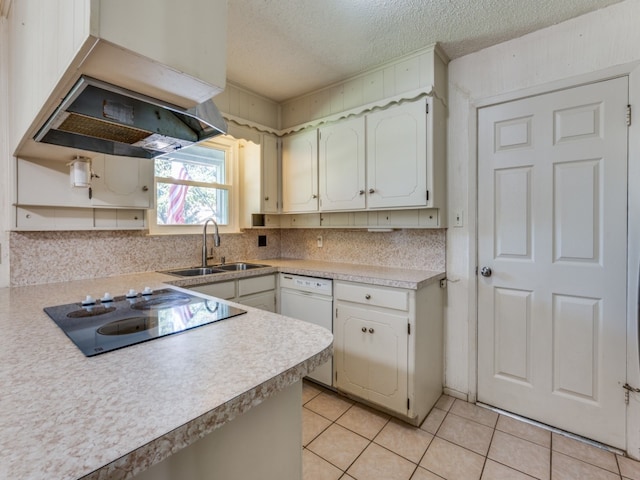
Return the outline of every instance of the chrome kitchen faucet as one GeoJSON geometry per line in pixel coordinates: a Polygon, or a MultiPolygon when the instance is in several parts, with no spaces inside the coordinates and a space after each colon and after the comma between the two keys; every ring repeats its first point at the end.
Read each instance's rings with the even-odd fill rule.
{"type": "Polygon", "coordinates": [[[214,246],[219,248],[220,244],[220,237],[217,223],[214,218],[210,218],[205,221],[203,228],[202,251],[202,267],[205,268],[207,267],[207,258],[208,260],[207,251],[207,246],[206,233],[207,227],[210,222],[213,222],[215,230],[214,235],[214,246]]]}

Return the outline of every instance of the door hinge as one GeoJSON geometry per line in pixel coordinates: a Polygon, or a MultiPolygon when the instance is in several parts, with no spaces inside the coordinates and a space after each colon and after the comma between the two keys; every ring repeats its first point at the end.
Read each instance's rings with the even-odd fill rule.
{"type": "Polygon", "coordinates": [[[338,375],[338,371],[336,371],[335,374],[335,379],[337,383],[338,375]]]}
{"type": "Polygon", "coordinates": [[[411,335],[411,326],[412,325],[408,324],[408,335],[411,335]]]}
{"type": "Polygon", "coordinates": [[[411,399],[407,398],[407,410],[410,410],[410,400],[411,399]]]}
{"type": "Polygon", "coordinates": [[[426,200],[429,201],[429,190],[427,190],[426,193],[426,200]]]}
{"type": "Polygon", "coordinates": [[[338,308],[336,308],[335,311],[335,317],[338,318],[338,308]]]}
{"type": "Polygon", "coordinates": [[[627,105],[626,112],[626,122],[627,126],[631,126],[632,120],[632,112],[631,105],[627,105]]]}
{"type": "Polygon", "coordinates": [[[429,105],[427,101],[426,106],[426,114],[429,114],[429,105]]]}
{"type": "Polygon", "coordinates": [[[622,387],[625,391],[625,404],[629,404],[629,393],[631,392],[636,393],[640,393],[640,388],[636,388],[631,386],[627,383],[625,383],[622,387]]]}

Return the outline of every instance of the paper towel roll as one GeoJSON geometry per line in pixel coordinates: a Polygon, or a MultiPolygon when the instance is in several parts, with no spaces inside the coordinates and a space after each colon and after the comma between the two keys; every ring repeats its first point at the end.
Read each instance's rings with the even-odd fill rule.
{"type": "Polygon", "coordinates": [[[77,157],[73,161],[68,164],[70,167],[70,182],[72,187],[81,188],[86,188],[90,187],[91,179],[91,159],[84,157],[77,157]]]}

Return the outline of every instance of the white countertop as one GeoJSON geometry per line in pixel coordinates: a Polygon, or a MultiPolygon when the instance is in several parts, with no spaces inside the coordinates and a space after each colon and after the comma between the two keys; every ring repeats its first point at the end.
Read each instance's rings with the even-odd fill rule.
{"type": "Polygon", "coordinates": [[[271,266],[269,269],[259,269],[237,272],[184,278],[172,277],[169,283],[181,286],[191,286],[206,283],[217,282],[240,277],[259,275],[275,272],[281,272],[369,284],[417,290],[446,277],[445,272],[441,271],[418,270],[333,262],[292,259],[284,259],[254,260],[247,260],[247,262],[271,266]]]}
{"type": "Polygon", "coordinates": [[[30,479],[127,478],[183,448],[285,387],[297,381],[331,355],[331,333],[318,326],[241,305],[248,313],[234,318],[90,358],[85,357],[41,308],[82,300],[87,293],[99,298],[105,291],[119,296],[131,287],[139,291],[146,286],[156,289],[166,287],[162,282],[173,278],[156,272],[83,281],[0,289],[0,423],[0,479],[30,479]]]}

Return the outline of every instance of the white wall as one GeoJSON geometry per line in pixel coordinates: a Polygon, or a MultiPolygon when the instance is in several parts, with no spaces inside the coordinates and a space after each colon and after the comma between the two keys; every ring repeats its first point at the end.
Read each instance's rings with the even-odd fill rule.
{"type": "MultiPolygon", "coordinates": [[[[608,77],[633,70],[640,61],[640,29],[636,28],[640,15],[640,0],[627,0],[618,4],[452,61],[449,65],[448,187],[449,211],[464,210],[465,224],[462,228],[449,228],[447,236],[448,304],[446,314],[446,386],[455,394],[469,395],[470,400],[474,400],[476,392],[476,307],[475,302],[476,280],[475,273],[476,251],[475,223],[476,219],[476,107],[608,77]]],[[[634,413],[630,413],[630,435],[638,435],[638,422],[634,413]]],[[[638,457],[637,440],[630,439],[630,454],[638,457]]],[[[638,163],[637,152],[632,146],[630,153],[630,163],[638,163]]],[[[637,350],[637,335],[630,335],[632,342],[630,349],[637,350]]],[[[629,370],[630,382],[637,377],[636,367],[629,370]]],[[[632,83],[631,98],[635,96],[632,83]]],[[[640,105],[636,105],[636,112],[640,112],[640,105]]]]}
{"type": "Polygon", "coordinates": [[[8,23],[6,18],[0,16],[0,287],[5,287],[9,285],[9,231],[11,224],[10,206],[12,191],[10,179],[13,178],[12,159],[9,149],[9,125],[8,64],[8,23]]]}

